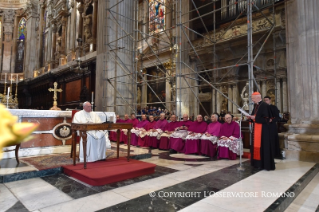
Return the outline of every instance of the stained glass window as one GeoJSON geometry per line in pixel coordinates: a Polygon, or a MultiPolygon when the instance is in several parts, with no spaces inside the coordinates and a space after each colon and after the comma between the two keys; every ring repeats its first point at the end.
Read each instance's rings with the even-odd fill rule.
{"type": "Polygon", "coordinates": [[[24,17],[22,18],[21,19],[18,26],[18,31],[19,35],[18,33],[19,40],[25,40],[26,36],[26,20],[24,17]]]}

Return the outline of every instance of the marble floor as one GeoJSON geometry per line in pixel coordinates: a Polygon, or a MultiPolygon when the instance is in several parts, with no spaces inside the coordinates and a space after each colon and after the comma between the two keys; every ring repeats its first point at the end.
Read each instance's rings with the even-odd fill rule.
{"type": "MultiPolygon", "coordinates": [[[[249,160],[244,159],[242,165],[246,170],[238,172],[239,160],[208,160],[203,156],[179,154],[171,155],[164,151],[154,149],[150,153],[149,149],[133,147],[132,150],[136,153],[142,154],[152,153],[152,157],[140,160],[157,165],[154,174],[140,177],[102,186],[91,186],[60,173],[54,175],[39,177],[0,184],[0,211],[56,211],[60,212],[67,211],[175,211],[266,211],[279,198],[275,194],[285,192],[314,167],[314,163],[294,161],[276,160],[276,170],[270,172],[251,168],[249,160]]],[[[315,211],[319,203],[319,173],[314,178],[302,192],[287,209],[287,211],[315,211]]],[[[28,169],[32,170],[32,166],[21,164],[17,167],[12,167],[12,170],[3,171],[3,174],[24,171],[28,169]]],[[[0,163],[2,167],[8,167],[16,165],[12,159],[0,163]]],[[[121,145],[121,149],[127,149],[126,145],[121,145]]]]}

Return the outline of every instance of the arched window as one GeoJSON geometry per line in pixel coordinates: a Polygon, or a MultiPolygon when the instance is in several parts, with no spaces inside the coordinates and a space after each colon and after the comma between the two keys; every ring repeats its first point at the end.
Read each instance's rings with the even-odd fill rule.
{"type": "Polygon", "coordinates": [[[18,39],[21,40],[25,40],[26,36],[26,20],[23,16],[23,19],[22,17],[18,25],[18,39]]]}
{"type": "Polygon", "coordinates": [[[23,71],[24,55],[26,35],[27,31],[26,26],[26,19],[23,17],[22,17],[19,22],[18,27],[18,32],[17,49],[16,62],[15,69],[15,73],[22,73],[23,71]]]}

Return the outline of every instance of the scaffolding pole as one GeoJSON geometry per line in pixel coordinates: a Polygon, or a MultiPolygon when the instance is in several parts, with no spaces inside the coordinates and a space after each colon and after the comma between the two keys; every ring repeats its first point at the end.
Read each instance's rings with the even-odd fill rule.
{"type": "MultiPolygon", "coordinates": [[[[147,33],[145,30],[146,26],[150,23],[150,19],[146,21],[144,9],[146,5],[142,7],[142,21],[139,20],[139,0],[134,0],[133,12],[133,17],[128,17],[124,14],[111,10],[118,6],[132,0],[121,0],[111,7],[107,8],[109,20],[112,20],[118,26],[118,30],[122,32],[121,37],[110,40],[108,35],[105,36],[106,44],[109,48],[114,55],[112,57],[116,68],[118,67],[123,70],[125,74],[118,75],[116,69],[113,77],[107,77],[108,68],[105,64],[105,78],[106,82],[111,84],[114,89],[116,94],[123,97],[116,88],[117,83],[126,84],[131,84],[133,96],[132,102],[128,103],[125,98],[121,98],[125,104],[118,104],[116,95],[114,98],[114,107],[123,105],[130,106],[129,103],[134,107],[133,111],[137,111],[137,88],[140,78],[147,86],[156,97],[165,108],[167,103],[175,103],[177,116],[182,117],[182,89],[188,88],[194,94],[198,104],[202,106],[206,114],[208,114],[198,97],[198,92],[196,93],[192,88],[201,87],[192,85],[186,80],[192,80],[197,81],[200,79],[213,89],[212,91],[220,94],[235,106],[240,106],[221,91],[217,89],[215,85],[219,85],[222,81],[234,68],[238,68],[247,65],[248,71],[249,95],[254,91],[254,83],[258,91],[261,91],[254,76],[254,63],[264,47],[271,34],[273,34],[273,40],[274,60],[276,64],[276,51],[275,35],[272,33],[275,29],[275,0],[273,0],[273,22],[263,13],[263,9],[258,8],[255,0],[247,0],[247,7],[241,11],[225,30],[224,34],[217,38],[216,35],[216,13],[225,8],[246,2],[243,0],[235,1],[235,3],[216,9],[216,0],[199,7],[196,5],[195,1],[191,0],[194,9],[182,13],[182,0],[175,1],[171,4],[165,3],[165,13],[167,15],[166,9],[169,9],[172,16],[175,15],[175,25],[156,33],[147,33]],[[236,64],[230,66],[218,67],[217,60],[216,45],[221,40],[226,41],[223,37],[230,28],[234,26],[237,20],[243,16],[246,12],[247,18],[247,51],[236,64]],[[267,36],[254,58],[253,50],[254,46],[253,41],[253,34],[252,19],[253,7],[257,9],[266,19],[273,26],[255,43],[258,43],[266,34],[267,36]],[[185,28],[207,40],[212,44],[213,58],[213,69],[206,69],[204,63],[193,42],[187,34],[185,28]],[[175,76],[176,91],[176,95],[174,101],[162,101],[152,88],[149,83],[164,79],[169,80],[175,76]],[[175,75],[169,75],[169,74],[158,54],[158,50],[154,50],[154,46],[149,43],[149,38],[151,38],[168,45],[171,49],[172,53],[171,59],[175,65],[175,75]],[[133,68],[128,68],[119,55],[117,44],[119,40],[130,38],[133,43],[132,64],[133,68]],[[156,57],[151,63],[159,67],[164,76],[157,79],[153,75],[151,79],[144,79],[144,75],[139,71],[145,68],[143,61],[146,59],[151,61],[150,56],[156,57]],[[203,71],[196,71],[187,64],[183,59],[188,50],[186,47],[186,41],[193,51],[200,66],[204,67],[203,71]],[[121,22],[117,21],[114,14],[128,20],[133,21],[133,32],[128,32],[121,26],[121,22]],[[203,26],[207,35],[202,34],[186,25],[199,19],[203,26]],[[207,27],[203,18],[213,13],[213,38],[211,38],[207,27]],[[213,4],[213,10],[202,15],[198,10],[213,4]],[[152,54],[148,56],[139,53],[139,47],[143,51],[146,43],[152,54]],[[215,72],[228,68],[230,69],[217,81],[215,72]],[[194,11],[199,15],[184,21],[181,19],[194,11]],[[206,79],[200,74],[213,73],[213,78],[206,79]],[[119,77],[127,77],[131,78],[131,82],[119,81],[119,77]],[[192,71],[189,73],[182,73],[183,67],[192,71]],[[162,37],[159,36],[164,33],[168,38],[168,42],[162,37]],[[182,87],[182,77],[186,83],[188,87],[182,87]],[[238,63],[247,56],[247,63],[238,63]],[[138,29],[141,24],[145,29],[138,29]],[[110,45],[114,43],[114,49],[110,45]],[[114,80],[114,85],[110,83],[114,80]]],[[[252,112],[252,101],[249,97],[249,111],[252,112]]],[[[276,76],[276,66],[274,69],[275,87],[277,85],[276,76]]],[[[217,101],[214,98],[214,108],[216,108],[217,101]]],[[[143,0],[143,4],[150,2],[147,0],[143,0]]],[[[156,103],[150,103],[140,102],[146,105],[156,103]]],[[[274,94],[277,98],[277,87],[274,94]]],[[[111,106],[106,103],[106,107],[113,107],[111,106]]],[[[126,54],[123,50],[121,54],[126,54]]],[[[242,80],[236,80],[237,83],[242,80]]],[[[149,5],[147,5],[148,10],[149,12],[149,5]]]]}

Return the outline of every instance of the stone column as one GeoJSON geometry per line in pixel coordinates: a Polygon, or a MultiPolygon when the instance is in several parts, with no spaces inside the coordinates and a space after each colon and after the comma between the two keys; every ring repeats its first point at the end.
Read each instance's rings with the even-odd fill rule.
{"type": "Polygon", "coordinates": [[[52,46],[51,53],[51,69],[54,69],[55,68],[54,63],[55,65],[55,60],[56,44],[56,37],[57,29],[56,25],[52,23],[52,28],[51,26],[52,30],[51,28],[52,32],[52,41],[51,48],[52,46]]]}
{"type": "Polygon", "coordinates": [[[17,47],[18,31],[18,16],[15,16],[14,23],[13,35],[12,46],[12,51],[11,68],[11,72],[14,73],[15,71],[16,55],[17,51],[17,47]]]}
{"type": "MultiPolygon", "coordinates": [[[[234,85],[233,83],[233,101],[238,104],[238,97],[239,93],[238,92],[238,87],[236,82],[234,85]]],[[[238,112],[237,107],[235,106],[233,106],[233,114],[237,114],[238,112]]]]}
{"type": "MultiPolygon", "coordinates": [[[[165,97],[165,102],[170,102],[171,100],[171,85],[168,77],[166,80],[166,86],[165,88],[166,90],[165,94],[166,92],[165,97]]],[[[171,110],[171,103],[166,103],[166,107],[170,112],[171,110]]]]}
{"type": "Polygon", "coordinates": [[[283,79],[282,84],[282,98],[283,102],[282,111],[280,112],[284,113],[288,111],[288,100],[287,85],[287,78],[283,78],[282,81],[283,79]]]}
{"type": "MultiPolygon", "coordinates": [[[[181,31],[181,27],[176,27],[175,35],[177,40],[178,46],[176,69],[177,82],[176,87],[177,100],[178,100],[176,108],[177,114],[180,118],[184,113],[191,116],[194,114],[190,114],[190,109],[192,106],[194,97],[190,89],[179,89],[182,88],[188,87],[188,85],[184,79],[178,74],[185,74],[194,73],[190,69],[183,65],[179,66],[182,62],[188,64],[189,67],[193,67],[190,60],[188,53],[182,49],[187,49],[189,45],[187,37],[190,35],[189,30],[185,30],[185,34],[181,31]]],[[[181,8],[181,13],[184,14],[190,10],[190,5],[181,3],[183,5],[179,5],[179,1],[176,8],[181,8]]],[[[184,23],[184,22],[189,20],[188,16],[183,15],[180,21],[178,16],[178,22],[184,23]]],[[[187,82],[192,86],[195,85],[195,81],[190,79],[186,78],[187,82]]],[[[189,25],[187,22],[184,26],[188,27],[189,25]]]]}
{"type": "MultiPolygon", "coordinates": [[[[83,16],[84,6],[82,3],[78,5],[78,13],[79,11],[78,19],[79,17],[78,22],[78,31],[77,29],[78,37],[77,35],[76,39],[80,38],[83,40],[82,45],[83,47],[83,41],[84,42],[83,37],[83,16]]],[[[82,56],[81,47],[81,46],[78,46],[79,45],[76,40],[77,45],[76,58],[80,57],[82,56]]],[[[102,32],[103,34],[103,31],[102,32]]]]}
{"type": "Polygon", "coordinates": [[[37,34],[36,30],[38,14],[37,12],[38,10],[37,2],[33,1],[28,2],[27,11],[27,21],[26,26],[27,30],[26,43],[26,53],[24,63],[24,72],[25,78],[33,78],[33,71],[38,67],[38,63],[39,61],[37,58],[37,53],[36,49],[37,43],[37,34]]]}
{"type": "Polygon", "coordinates": [[[261,91],[262,97],[266,96],[267,94],[266,88],[267,90],[266,85],[266,81],[261,81],[261,91]]]}
{"type": "Polygon", "coordinates": [[[4,15],[3,30],[4,37],[3,42],[3,48],[2,67],[2,73],[7,73],[12,72],[11,68],[12,52],[12,35],[14,26],[14,22],[15,14],[14,10],[4,10],[4,12],[3,17],[4,15]]]}
{"type": "Polygon", "coordinates": [[[43,51],[43,34],[44,18],[44,12],[45,6],[46,5],[42,4],[40,6],[40,18],[39,29],[38,33],[39,39],[38,51],[39,67],[42,66],[44,66],[43,61],[43,57],[44,57],[43,53],[42,49],[43,51]]]}
{"type": "Polygon", "coordinates": [[[287,148],[286,155],[287,159],[295,159],[304,161],[319,162],[319,73],[318,53],[319,33],[319,24],[317,16],[317,11],[319,11],[319,5],[317,0],[291,0],[286,2],[286,16],[287,60],[288,95],[289,99],[288,102],[290,117],[289,134],[285,134],[285,143],[287,148]]]}
{"type": "Polygon", "coordinates": [[[212,89],[212,113],[216,112],[216,90],[214,89],[212,89]]]}
{"type": "MultiPolygon", "coordinates": [[[[142,105],[141,107],[143,108],[147,106],[147,84],[144,82],[147,81],[147,76],[145,75],[143,76],[144,80],[142,86],[142,105]]],[[[146,73],[146,69],[145,72],[143,70],[143,74],[144,73],[146,73]]]]}
{"type": "Polygon", "coordinates": [[[134,93],[137,89],[135,84],[131,84],[132,80],[131,76],[127,76],[127,72],[125,70],[133,71],[132,51],[133,53],[133,42],[129,37],[120,39],[125,33],[122,29],[123,29],[128,33],[133,33],[134,3],[137,1],[124,1],[116,0],[112,1],[98,0],[98,10],[99,18],[97,30],[97,48],[96,83],[96,92],[97,94],[95,99],[97,108],[97,110],[115,111],[121,115],[132,112],[133,99],[135,99],[134,93]],[[118,26],[114,21],[111,15],[107,15],[106,9],[116,5],[113,9],[119,14],[113,14],[121,27],[118,26]],[[129,82],[127,83],[116,83],[111,79],[109,83],[106,79],[111,78],[117,76],[124,76],[119,79],[124,82],[129,82]],[[117,40],[111,47],[105,45],[105,44],[117,40]],[[117,49],[117,47],[125,47],[125,50],[117,49]],[[126,105],[124,106],[112,107],[115,105],[126,105]],[[119,58],[116,62],[113,58],[117,57],[119,58]]]}
{"type": "MultiPolygon", "coordinates": [[[[217,97],[216,102],[216,109],[217,111],[215,112],[220,113],[221,111],[221,104],[222,98],[220,97],[222,97],[220,93],[218,92],[216,92],[217,97]]],[[[221,86],[216,86],[216,87],[219,91],[221,88],[221,86]]]]}
{"type": "Polygon", "coordinates": [[[75,58],[75,53],[74,55],[75,49],[76,35],[76,18],[77,10],[75,8],[75,4],[76,4],[75,0],[72,0],[71,5],[71,18],[69,28],[69,35],[70,33],[69,40],[69,45],[68,54],[67,59],[68,57],[68,62],[75,58]]]}
{"type": "Polygon", "coordinates": [[[62,19],[62,28],[61,45],[61,49],[59,53],[60,53],[59,64],[59,65],[63,65],[66,64],[66,37],[67,33],[66,31],[67,25],[66,27],[67,23],[67,19],[68,18],[64,17],[62,19]]]}
{"type": "Polygon", "coordinates": [[[93,0],[93,7],[92,24],[92,32],[93,42],[93,46],[92,51],[95,51],[96,50],[96,46],[97,30],[97,20],[98,10],[97,12],[98,4],[98,0],[93,0]]]}
{"type": "Polygon", "coordinates": [[[277,89],[276,104],[277,108],[281,111],[279,112],[282,112],[282,108],[281,105],[282,107],[281,99],[282,101],[281,96],[281,86],[280,79],[277,79],[277,89]]]}
{"type": "MultiPolygon", "coordinates": [[[[233,95],[232,86],[230,83],[228,86],[228,98],[232,100],[233,100],[233,95]]],[[[228,111],[232,112],[233,110],[233,106],[234,106],[232,102],[228,101],[228,111]]]]}

